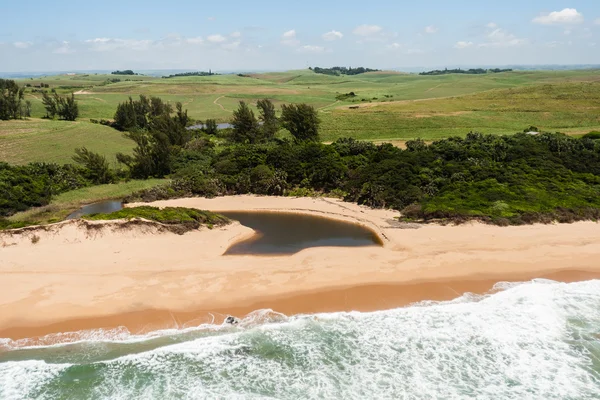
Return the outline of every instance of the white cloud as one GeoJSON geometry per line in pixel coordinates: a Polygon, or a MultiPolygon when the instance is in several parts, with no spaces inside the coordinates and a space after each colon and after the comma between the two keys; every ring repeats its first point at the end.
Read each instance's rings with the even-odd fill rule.
{"type": "Polygon", "coordinates": [[[511,34],[500,28],[496,28],[489,32],[486,36],[487,42],[479,45],[479,47],[510,47],[517,46],[525,44],[528,40],[517,38],[515,35],[511,34]]]}
{"type": "Polygon", "coordinates": [[[84,41],[91,45],[91,50],[100,52],[109,51],[120,49],[124,49],[140,51],[147,50],[154,42],[151,40],[121,39],[115,38],[116,39],[108,38],[97,38],[84,41]]]}
{"type": "Polygon", "coordinates": [[[491,22],[487,24],[486,23],[486,27],[492,29],[494,29],[498,27],[497,23],[491,22]]]}
{"type": "Polygon", "coordinates": [[[583,15],[573,8],[566,8],[561,11],[557,11],[551,12],[547,14],[543,14],[533,19],[532,22],[539,24],[547,25],[568,24],[578,24],[583,23],[584,19],[583,15]]]}
{"type": "Polygon", "coordinates": [[[281,39],[281,43],[288,46],[298,46],[300,42],[297,40],[296,35],[296,31],[293,29],[283,33],[281,39]]]}
{"type": "Polygon", "coordinates": [[[282,37],[287,39],[296,38],[296,32],[293,28],[292,30],[287,31],[282,34],[282,37]]]}
{"type": "Polygon", "coordinates": [[[241,41],[238,40],[238,41],[233,42],[222,45],[222,47],[223,49],[232,51],[237,49],[240,47],[241,41]]]}
{"type": "Polygon", "coordinates": [[[71,48],[70,49],[69,42],[67,41],[63,41],[61,46],[57,48],[53,51],[53,53],[58,54],[70,54],[75,52],[75,50],[71,48]]]}
{"type": "Polygon", "coordinates": [[[417,54],[424,54],[425,52],[424,50],[420,49],[408,49],[407,51],[406,49],[406,54],[410,55],[417,54]]]}
{"type": "Polygon", "coordinates": [[[208,17],[207,20],[210,21],[215,21],[216,19],[216,17],[208,17]]]}
{"type": "Polygon", "coordinates": [[[464,41],[459,41],[453,46],[458,49],[463,49],[471,47],[475,44],[474,43],[469,41],[470,42],[464,41]]]}
{"type": "Polygon", "coordinates": [[[333,30],[331,31],[326,33],[322,35],[323,39],[327,41],[334,41],[340,39],[342,39],[344,35],[341,32],[333,30]]]}
{"type": "Polygon", "coordinates": [[[226,41],[227,39],[223,36],[219,34],[212,34],[214,35],[209,35],[206,40],[212,43],[221,43],[226,41]]]}
{"type": "Polygon", "coordinates": [[[353,30],[353,33],[358,36],[361,36],[366,37],[375,35],[381,33],[383,29],[380,26],[376,25],[368,25],[364,24],[366,25],[361,25],[357,27],[353,30]]]}
{"type": "Polygon", "coordinates": [[[425,33],[430,34],[434,34],[438,32],[438,28],[432,25],[431,26],[427,26],[425,29],[425,33]]]}
{"type": "Polygon", "coordinates": [[[34,44],[31,42],[14,42],[13,45],[17,48],[22,49],[26,49],[32,46],[34,44]]]}
{"type": "Polygon", "coordinates": [[[403,48],[403,45],[399,43],[395,42],[386,46],[387,48],[393,50],[397,50],[403,48]]]}
{"type": "Polygon", "coordinates": [[[599,25],[600,25],[600,18],[597,18],[594,22],[594,24],[599,25]]]}
{"type": "Polygon", "coordinates": [[[304,45],[299,48],[298,51],[308,53],[323,53],[325,50],[325,48],[321,46],[304,45]]]}
{"type": "Polygon", "coordinates": [[[201,37],[195,37],[193,38],[187,38],[186,41],[187,43],[192,44],[200,44],[204,43],[204,39],[201,37]]]}
{"type": "Polygon", "coordinates": [[[230,37],[235,38],[240,38],[242,36],[241,32],[237,31],[236,32],[232,32],[230,35],[230,37]]]}
{"type": "Polygon", "coordinates": [[[573,32],[569,29],[566,29],[564,32],[564,35],[569,35],[573,32]]]}

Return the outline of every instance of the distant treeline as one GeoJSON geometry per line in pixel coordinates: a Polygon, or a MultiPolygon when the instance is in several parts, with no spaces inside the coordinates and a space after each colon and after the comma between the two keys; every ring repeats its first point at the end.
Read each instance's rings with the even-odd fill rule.
{"type": "Polygon", "coordinates": [[[116,75],[138,75],[138,74],[131,70],[124,70],[122,71],[119,70],[111,72],[111,74],[116,75]]]}
{"type": "Polygon", "coordinates": [[[215,73],[214,73],[210,70],[207,72],[202,71],[196,72],[189,72],[174,74],[167,76],[163,76],[163,78],[167,79],[169,78],[180,77],[201,76],[208,76],[219,75],[215,73]]]}
{"type": "Polygon", "coordinates": [[[356,68],[348,67],[336,67],[338,66],[330,68],[313,67],[309,67],[309,69],[316,73],[321,74],[337,76],[344,75],[355,75],[362,74],[368,72],[375,72],[380,71],[376,69],[372,69],[361,67],[356,68]]]}
{"type": "Polygon", "coordinates": [[[501,69],[497,68],[491,69],[483,69],[481,68],[464,70],[459,68],[460,69],[453,69],[435,70],[424,72],[419,73],[419,75],[434,75],[457,74],[480,74],[493,73],[510,72],[514,69],[501,69]]]}

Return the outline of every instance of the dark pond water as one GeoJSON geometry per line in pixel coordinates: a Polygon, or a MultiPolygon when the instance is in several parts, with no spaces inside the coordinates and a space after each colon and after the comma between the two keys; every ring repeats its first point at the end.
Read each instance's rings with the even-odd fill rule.
{"type": "Polygon", "coordinates": [[[121,210],[123,206],[121,201],[105,201],[101,202],[95,203],[87,205],[69,215],[67,218],[68,220],[72,219],[76,219],[81,217],[85,215],[100,213],[110,213],[115,212],[121,210]]]}
{"type": "Polygon", "coordinates": [[[316,216],[288,213],[262,212],[220,212],[225,216],[257,231],[257,235],[247,240],[235,244],[226,251],[225,255],[278,255],[293,254],[307,248],[326,246],[351,247],[366,246],[381,246],[382,242],[374,232],[366,228],[356,224],[316,216]]]}

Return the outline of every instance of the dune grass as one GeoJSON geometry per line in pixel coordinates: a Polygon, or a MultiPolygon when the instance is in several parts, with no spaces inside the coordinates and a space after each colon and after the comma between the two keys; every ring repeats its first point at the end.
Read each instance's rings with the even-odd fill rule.
{"type": "Polygon", "coordinates": [[[125,219],[129,220],[139,218],[157,222],[167,226],[167,229],[175,233],[182,234],[186,232],[200,227],[205,226],[211,229],[216,226],[221,226],[229,224],[230,220],[224,216],[208,211],[179,207],[166,207],[161,209],[156,207],[146,206],[138,206],[140,207],[125,208],[119,211],[107,214],[94,214],[82,217],[83,219],[90,220],[108,220],[125,219]]]}

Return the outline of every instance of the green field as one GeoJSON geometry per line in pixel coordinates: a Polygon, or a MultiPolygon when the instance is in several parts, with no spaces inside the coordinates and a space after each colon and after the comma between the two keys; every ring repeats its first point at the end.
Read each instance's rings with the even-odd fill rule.
{"type": "Polygon", "coordinates": [[[252,75],[248,77],[233,75],[220,75],[204,77],[182,77],[167,79],[143,76],[89,75],[63,75],[18,80],[23,84],[38,85],[44,82],[61,94],[75,92],[80,108],[80,118],[76,123],[38,119],[45,115],[38,88],[26,88],[26,98],[33,104],[33,118],[28,121],[0,122],[0,160],[15,163],[34,161],[69,162],[74,148],[84,146],[106,155],[112,163],[116,152],[129,152],[133,146],[122,134],[104,126],[89,123],[89,119],[112,119],[118,103],[141,94],[158,96],[171,103],[182,102],[192,118],[202,120],[212,118],[226,123],[241,99],[253,105],[259,98],[269,98],[278,106],[285,103],[308,103],[318,109],[322,122],[322,139],[329,142],[345,135],[367,140],[406,140],[414,138],[429,140],[476,131],[498,134],[519,132],[531,124],[547,130],[577,134],[600,128],[599,112],[600,96],[600,70],[556,71],[524,71],[479,75],[454,74],[435,76],[424,76],[391,72],[380,72],[351,76],[332,76],[316,74],[307,70],[252,75]],[[335,96],[353,91],[357,97],[339,102],[335,96]],[[106,83],[116,77],[122,82],[106,83]]]}
{"type": "Polygon", "coordinates": [[[83,120],[74,122],[49,120],[32,118],[27,120],[20,120],[0,121],[0,161],[16,164],[25,164],[30,162],[39,161],[60,163],[71,163],[75,148],[85,146],[106,156],[110,164],[116,163],[115,153],[119,152],[130,153],[134,146],[132,141],[124,137],[122,133],[108,127],[83,120]]]}

